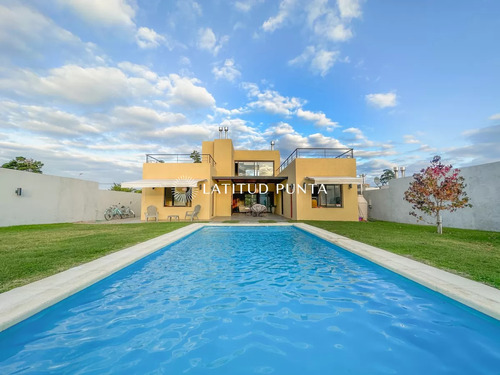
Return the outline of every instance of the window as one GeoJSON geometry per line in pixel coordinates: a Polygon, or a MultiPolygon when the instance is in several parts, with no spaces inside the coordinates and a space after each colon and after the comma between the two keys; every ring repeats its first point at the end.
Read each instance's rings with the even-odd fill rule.
{"type": "Polygon", "coordinates": [[[320,207],[335,208],[339,208],[343,207],[342,192],[342,185],[314,185],[312,191],[312,207],[315,208],[320,207]],[[321,188],[319,187],[324,186],[321,188]]]}
{"type": "Polygon", "coordinates": [[[164,189],[164,207],[191,207],[192,188],[188,187],[168,187],[164,189]]]}
{"type": "Polygon", "coordinates": [[[256,162],[250,161],[241,161],[235,163],[235,174],[238,176],[274,176],[274,162],[260,161],[256,162]]]}

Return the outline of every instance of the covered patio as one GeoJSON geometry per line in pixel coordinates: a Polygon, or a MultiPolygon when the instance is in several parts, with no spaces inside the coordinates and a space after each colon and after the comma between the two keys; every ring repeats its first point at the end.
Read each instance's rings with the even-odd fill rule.
{"type": "Polygon", "coordinates": [[[234,221],[238,221],[241,223],[258,223],[263,220],[270,220],[278,222],[288,222],[288,219],[282,216],[270,213],[263,213],[262,216],[255,216],[247,215],[243,213],[233,213],[232,216],[218,216],[214,217],[209,221],[214,222],[234,221]]]}

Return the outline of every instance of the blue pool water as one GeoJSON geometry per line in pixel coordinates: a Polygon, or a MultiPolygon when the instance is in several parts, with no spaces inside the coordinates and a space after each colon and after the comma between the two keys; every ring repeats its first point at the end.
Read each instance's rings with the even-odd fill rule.
{"type": "Polygon", "coordinates": [[[122,374],[416,374],[500,374],[500,322],[488,317],[326,242],[295,228],[285,227],[210,227],[202,230],[140,261],[0,334],[0,374],[50,373],[91,374],[113,373],[122,374]]]}

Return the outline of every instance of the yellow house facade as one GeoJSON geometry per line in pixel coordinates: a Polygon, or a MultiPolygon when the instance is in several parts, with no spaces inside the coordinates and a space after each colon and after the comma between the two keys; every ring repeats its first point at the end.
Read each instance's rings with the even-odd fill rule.
{"type": "Polygon", "coordinates": [[[122,187],[142,188],[142,221],[148,206],[156,207],[160,220],[166,220],[169,216],[183,220],[187,211],[193,211],[196,206],[200,208],[198,216],[199,220],[209,220],[215,217],[228,217],[246,211],[254,204],[260,204],[266,207],[267,212],[277,214],[293,220],[315,220],[358,221],[360,216],[358,204],[358,186],[362,183],[361,179],[356,177],[356,161],[353,157],[353,149],[296,149],[282,164],[279,150],[236,150],[231,139],[217,139],[203,142],[201,154],[148,154],[143,165],[143,180],[122,183],[122,187]]]}

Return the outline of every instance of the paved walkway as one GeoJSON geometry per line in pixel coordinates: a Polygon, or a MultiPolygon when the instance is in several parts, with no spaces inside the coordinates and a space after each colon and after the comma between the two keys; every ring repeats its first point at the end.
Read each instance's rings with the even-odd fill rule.
{"type": "MultiPolygon", "coordinates": [[[[262,220],[272,220],[276,222],[288,222],[289,219],[279,215],[268,213],[263,213],[262,216],[258,216],[256,217],[242,213],[236,213],[231,216],[220,216],[212,218],[210,221],[211,222],[238,221],[240,223],[257,223],[262,220]]],[[[138,217],[135,218],[115,219],[108,221],[104,220],[100,220],[95,222],[82,222],[82,224],[133,224],[145,222],[138,217]]],[[[188,222],[191,220],[180,220],[180,222],[188,222]]],[[[159,220],[162,222],[168,222],[168,220],[159,220]]],[[[204,222],[204,219],[199,221],[204,222]]],[[[176,222],[174,219],[172,222],[176,222]]],[[[197,220],[194,221],[196,224],[197,220]]]]}
{"type": "Polygon", "coordinates": [[[238,221],[241,223],[257,223],[262,220],[272,220],[278,222],[288,222],[288,219],[282,216],[274,214],[269,213],[265,213],[260,216],[255,217],[250,215],[247,215],[243,213],[236,213],[231,216],[221,216],[215,217],[209,221],[213,222],[234,221],[238,221]]]}

